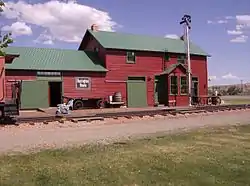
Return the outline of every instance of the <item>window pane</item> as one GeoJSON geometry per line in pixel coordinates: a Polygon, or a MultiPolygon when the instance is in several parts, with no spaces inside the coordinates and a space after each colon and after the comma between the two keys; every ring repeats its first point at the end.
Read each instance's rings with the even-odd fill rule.
{"type": "Polygon", "coordinates": [[[188,90],[187,92],[187,85],[182,85],[181,88],[181,94],[187,94],[188,90]]]}
{"type": "Polygon", "coordinates": [[[196,77],[192,77],[192,81],[198,81],[198,78],[196,77]]]}
{"type": "Polygon", "coordinates": [[[180,63],[185,64],[186,58],[185,56],[178,56],[177,58],[177,62],[180,63]]]}
{"type": "Polygon", "coordinates": [[[178,87],[177,76],[171,76],[171,80],[170,85],[171,83],[170,88],[170,93],[173,94],[178,94],[178,87]]]}
{"type": "Polygon", "coordinates": [[[135,53],[133,52],[127,52],[127,61],[131,61],[134,62],[135,60],[135,53]]]}
{"type": "Polygon", "coordinates": [[[188,90],[187,81],[187,77],[181,77],[181,83],[180,87],[181,91],[181,94],[187,94],[188,90]]]}
{"type": "Polygon", "coordinates": [[[181,77],[181,84],[187,84],[187,78],[185,77],[181,77]]]}
{"type": "Polygon", "coordinates": [[[178,94],[178,87],[175,85],[171,85],[171,94],[178,94]]]}
{"type": "Polygon", "coordinates": [[[171,84],[177,84],[177,76],[171,76],[171,84]]]}

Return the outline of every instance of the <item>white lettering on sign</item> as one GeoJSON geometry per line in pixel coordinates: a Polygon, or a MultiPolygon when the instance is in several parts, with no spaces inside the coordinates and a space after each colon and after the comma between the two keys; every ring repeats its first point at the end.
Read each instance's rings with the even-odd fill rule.
{"type": "Polygon", "coordinates": [[[75,79],[76,83],[76,88],[79,89],[90,89],[91,87],[91,79],[87,77],[78,77],[75,79]]]}

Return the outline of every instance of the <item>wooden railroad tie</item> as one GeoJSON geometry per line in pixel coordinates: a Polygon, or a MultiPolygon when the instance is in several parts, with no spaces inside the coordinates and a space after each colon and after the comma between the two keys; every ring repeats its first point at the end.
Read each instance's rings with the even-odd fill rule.
{"type": "Polygon", "coordinates": [[[186,114],[199,113],[203,113],[207,111],[203,110],[188,110],[186,111],[181,111],[178,113],[182,114],[186,114]]]}
{"type": "Polygon", "coordinates": [[[88,118],[84,117],[83,118],[79,118],[71,119],[71,122],[78,123],[76,122],[83,121],[89,122],[94,121],[98,121],[96,120],[103,121],[104,119],[104,117],[86,117],[88,118]]]}
{"type": "Polygon", "coordinates": [[[125,118],[130,119],[135,116],[132,115],[128,116],[129,115],[123,117],[125,117],[125,118]]]}
{"type": "Polygon", "coordinates": [[[66,117],[62,117],[58,120],[59,123],[63,123],[68,120],[67,119],[66,117]]]}
{"type": "Polygon", "coordinates": [[[44,121],[43,124],[49,124],[49,121],[44,121]]]}

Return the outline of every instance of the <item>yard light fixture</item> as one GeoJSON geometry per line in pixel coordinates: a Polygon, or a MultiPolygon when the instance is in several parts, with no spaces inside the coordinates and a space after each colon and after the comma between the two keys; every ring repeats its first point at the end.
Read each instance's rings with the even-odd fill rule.
{"type": "Polygon", "coordinates": [[[190,44],[189,35],[189,31],[191,28],[191,16],[186,14],[181,18],[180,24],[184,26],[184,40],[185,46],[186,58],[188,70],[188,75],[187,73],[188,79],[188,88],[189,102],[189,106],[192,106],[192,86],[191,75],[191,71],[190,54],[190,44]]]}

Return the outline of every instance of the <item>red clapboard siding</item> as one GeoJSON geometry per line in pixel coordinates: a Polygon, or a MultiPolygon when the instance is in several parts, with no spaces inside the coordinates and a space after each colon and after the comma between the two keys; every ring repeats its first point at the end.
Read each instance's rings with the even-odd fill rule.
{"type": "Polygon", "coordinates": [[[106,93],[102,90],[105,88],[105,73],[77,72],[63,72],[63,77],[64,91],[64,95],[70,97],[81,97],[92,98],[103,97],[105,94],[106,93]],[[91,89],[89,90],[82,90],[76,89],[75,78],[76,77],[90,77],[91,79],[91,89]]]}
{"type": "MultiPolygon", "coordinates": [[[[82,50],[86,49],[89,50],[94,50],[95,46],[99,48],[99,54],[102,59],[105,55],[104,61],[106,67],[109,71],[104,79],[106,80],[104,85],[99,87],[103,92],[103,94],[107,95],[112,94],[117,91],[121,92],[125,102],[127,98],[126,85],[125,81],[127,80],[128,76],[145,76],[147,79],[147,99],[149,107],[154,105],[154,76],[162,72],[164,67],[168,67],[173,64],[177,63],[177,58],[178,54],[170,54],[170,60],[165,62],[163,60],[163,53],[151,52],[136,52],[136,64],[126,64],[126,51],[105,49],[91,36],[87,36],[90,37],[84,41],[86,41],[85,46],[82,50]]],[[[207,95],[207,64],[206,57],[200,56],[191,56],[191,67],[193,76],[199,77],[199,91],[200,95],[207,95]]],[[[188,105],[188,96],[178,95],[176,98],[178,105],[188,105]]],[[[176,69],[177,76],[183,75],[185,73],[180,70],[176,69]]],[[[168,99],[172,99],[171,95],[168,99]]],[[[93,95],[97,94],[94,91],[93,95]]]]}
{"type": "Polygon", "coordinates": [[[12,82],[11,81],[17,80],[15,81],[20,80],[35,80],[36,78],[36,72],[34,71],[21,71],[7,70],[6,73],[6,96],[7,98],[11,98],[12,94],[11,85],[14,83],[12,82]]]}
{"type": "MultiPolygon", "coordinates": [[[[154,104],[154,76],[159,73],[162,72],[163,66],[163,61],[161,56],[162,55],[158,53],[140,52],[136,52],[136,63],[134,64],[127,64],[126,61],[126,52],[124,51],[118,51],[112,50],[114,51],[108,51],[106,55],[106,68],[110,71],[107,74],[106,79],[111,80],[115,80],[126,81],[129,75],[130,76],[145,76],[147,81],[147,97],[148,105],[153,106],[154,104]]],[[[125,86],[120,86],[121,90],[115,90],[122,92],[126,101],[127,95],[126,88],[126,84],[123,85],[125,86]]],[[[118,86],[114,84],[109,83],[108,86],[109,88],[114,89],[118,86]]]]}

